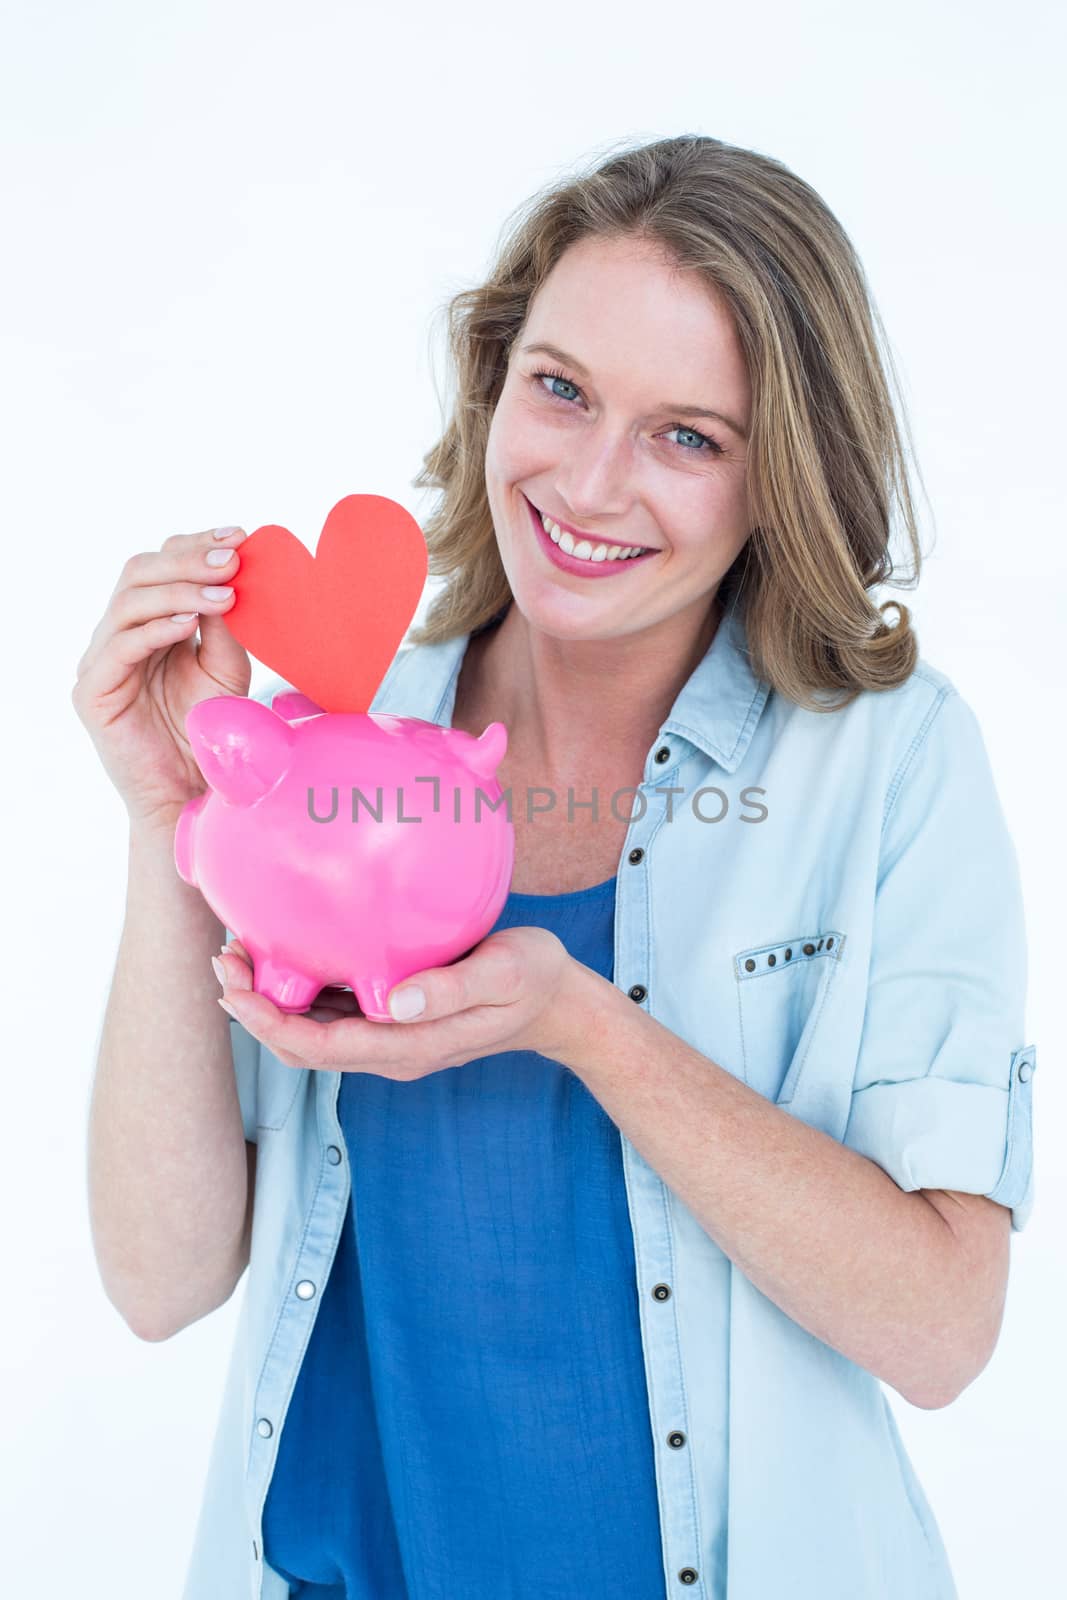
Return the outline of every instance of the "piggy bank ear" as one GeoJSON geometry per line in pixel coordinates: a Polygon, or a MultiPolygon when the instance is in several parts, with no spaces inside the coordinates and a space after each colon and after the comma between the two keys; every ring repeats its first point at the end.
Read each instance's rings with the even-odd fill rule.
{"type": "Polygon", "coordinates": [[[491,722],[477,739],[472,738],[465,752],[468,766],[478,776],[488,779],[495,777],[497,768],[507,749],[508,737],[506,725],[498,721],[491,722]]]}
{"type": "Polygon", "coordinates": [[[290,722],[300,719],[323,714],[324,708],[296,690],[276,693],[271,699],[271,707],[274,712],[290,722]]]}
{"type": "Polygon", "coordinates": [[[288,772],[296,739],[295,730],[271,709],[256,700],[229,695],[204,699],[191,709],[184,722],[195,759],[209,785],[227,803],[238,806],[250,806],[274,788],[288,772]]]}

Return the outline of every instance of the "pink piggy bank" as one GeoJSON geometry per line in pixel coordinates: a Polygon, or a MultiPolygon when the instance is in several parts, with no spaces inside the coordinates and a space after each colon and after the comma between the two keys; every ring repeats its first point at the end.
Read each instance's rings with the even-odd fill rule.
{"type": "Polygon", "coordinates": [[[492,928],[507,898],[514,863],[515,833],[494,774],[508,746],[505,724],[493,721],[479,737],[415,718],[379,713],[326,713],[301,694],[276,694],[270,708],[256,700],[224,695],[199,702],[186,717],[187,736],[210,790],[183,808],[175,835],[175,861],[182,879],[199,888],[214,912],[245,946],[253,961],[253,988],[286,1012],[304,1012],[327,984],[351,987],[366,1018],[391,1022],[385,999],[395,984],[425,968],[447,964],[472,949],[492,928]]]}

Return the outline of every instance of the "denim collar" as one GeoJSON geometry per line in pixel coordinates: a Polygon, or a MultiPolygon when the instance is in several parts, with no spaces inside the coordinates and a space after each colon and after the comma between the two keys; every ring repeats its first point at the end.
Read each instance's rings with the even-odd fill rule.
{"type": "MultiPolygon", "coordinates": [[[[679,737],[715,760],[727,773],[733,773],[743,758],[770,692],[770,686],[753,674],[741,611],[736,597],[729,602],[711,644],[676,697],[659,733],[679,737]]],[[[407,646],[395,659],[372,704],[373,711],[417,717],[446,726],[450,725],[461,666],[472,635],[468,632],[434,644],[407,646]]]]}

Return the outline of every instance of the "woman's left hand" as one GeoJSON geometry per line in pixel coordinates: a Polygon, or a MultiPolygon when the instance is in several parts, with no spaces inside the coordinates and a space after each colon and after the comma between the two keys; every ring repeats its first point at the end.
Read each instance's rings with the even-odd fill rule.
{"type": "Polygon", "coordinates": [[[338,989],[324,989],[307,1014],[286,1013],[252,990],[252,963],[238,941],[226,945],[218,958],[225,970],[224,996],[237,1020],[288,1066],[371,1072],[396,1078],[418,1078],[437,1070],[504,1051],[531,1050],[559,1060],[589,1021],[589,999],[582,982],[597,976],[572,958],[556,935],[538,927],[516,927],[492,933],[460,961],[412,974],[390,992],[391,1012],[399,996],[416,987],[424,993],[425,1004],[416,1016],[388,1023],[372,1022],[359,1013],[354,994],[338,989]]]}

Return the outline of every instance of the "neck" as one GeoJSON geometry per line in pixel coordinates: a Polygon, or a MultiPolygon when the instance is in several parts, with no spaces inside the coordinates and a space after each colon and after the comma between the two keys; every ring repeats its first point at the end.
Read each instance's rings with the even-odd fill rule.
{"type": "Polygon", "coordinates": [[[500,719],[509,731],[508,761],[520,754],[524,769],[538,773],[537,782],[567,782],[576,771],[639,764],[684,684],[714,638],[724,610],[717,597],[690,615],[672,617],[656,627],[608,640],[561,640],[534,628],[512,602],[502,622],[470,644],[462,673],[463,704],[475,722],[500,719]]]}

